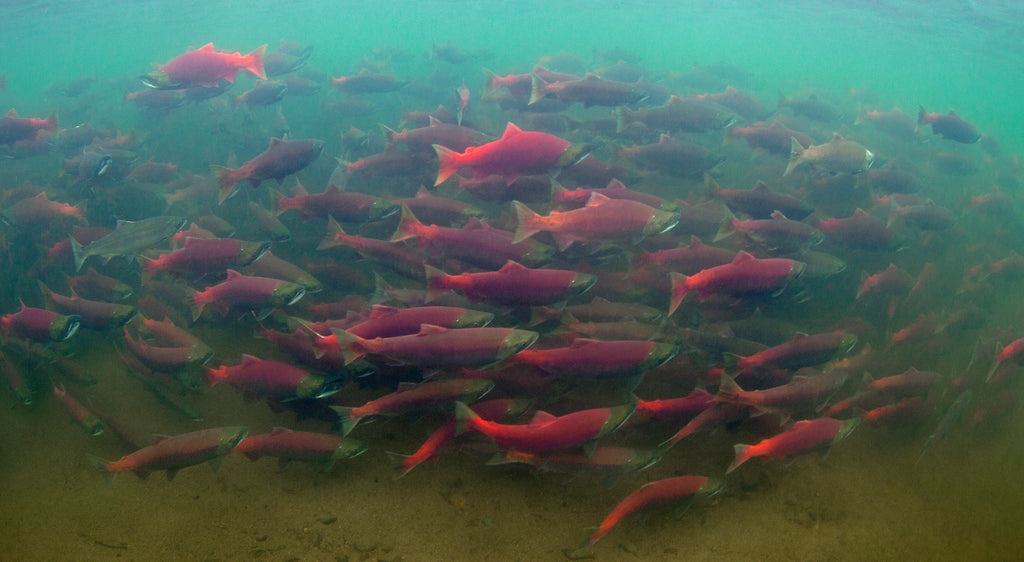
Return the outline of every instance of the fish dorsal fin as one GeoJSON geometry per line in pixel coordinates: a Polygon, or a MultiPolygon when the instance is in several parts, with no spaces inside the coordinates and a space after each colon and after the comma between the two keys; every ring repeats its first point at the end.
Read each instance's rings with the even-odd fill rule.
{"type": "Polygon", "coordinates": [[[772,219],[779,220],[788,220],[786,216],[780,211],[776,209],[772,212],[770,216],[772,219]]]}
{"type": "Polygon", "coordinates": [[[114,230],[119,229],[123,226],[129,225],[133,224],[134,221],[127,221],[119,219],[118,219],[114,230]]]}
{"type": "Polygon", "coordinates": [[[954,110],[952,109],[951,108],[948,112],[948,114],[949,116],[958,117],[958,116],[954,110]]]}
{"type": "Polygon", "coordinates": [[[325,194],[341,192],[341,190],[339,187],[332,183],[331,185],[330,183],[324,193],[325,194]]]}
{"type": "Polygon", "coordinates": [[[443,333],[448,331],[448,329],[443,327],[431,324],[421,324],[420,329],[416,336],[436,335],[437,334],[443,333]]]}
{"type": "Polygon", "coordinates": [[[170,438],[170,436],[162,434],[152,434],[150,441],[150,446],[156,445],[163,441],[164,441],[170,438]]]}
{"type": "Polygon", "coordinates": [[[895,265],[894,263],[890,263],[888,267],[886,268],[885,272],[895,272],[899,269],[895,265]]]}
{"type": "Polygon", "coordinates": [[[808,334],[803,332],[795,332],[793,337],[791,341],[797,341],[805,339],[808,337],[808,334]]]}
{"type": "Polygon", "coordinates": [[[428,126],[431,127],[435,127],[439,126],[443,124],[443,122],[432,115],[428,115],[428,126]]]}
{"type": "Polygon", "coordinates": [[[308,196],[308,193],[304,187],[298,179],[296,179],[296,183],[293,189],[293,197],[303,197],[308,196]]]}
{"type": "Polygon", "coordinates": [[[474,217],[467,222],[463,227],[463,230],[481,230],[487,228],[488,226],[480,220],[478,218],[474,217]]]}
{"type": "Polygon", "coordinates": [[[665,105],[668,106],[676,105],[681,103],[685,100],[680,96],[673,93],[667,101],[665,105]]]}
{"type": "Polygon", "coordinates": [[[518,128],[513,122],[509,122],[506,127],[501,139],[506,139],[522,132],[520,128],[518,128]]]}
{"type": "Polygon", "coordinates": [[[731,86],[727,86],[724,93],[729,94],[737,94],[740,92],[731,86]]]}
{"type": "Polygon", "coordinates": [[[366,76],[370,75],[370,71],[368,69],[364,68],[355,76],[366,76]]]}
{"type": "Polygon", "coordinates": [[[597,343],[599,340],[588,338],[576,338],[572,343],[570,347],[572,349],[576,349],[597,343]]]}
{"type": "Polygon", "coordinates": [[[700,240],[700,238],[695,235],[691,234],[690,242],[689,247],[694,248],[698,248],[706,245],[700,240]]]}
{"type": "Polygon", "coordinates": [[[777,121],[773,121],[769,126],[768,129],[771,130],[781,130],[785,128],[781,123],[777,121]]]}
{"type": "Polygon", "coordinates": [[[594,304],[610,304],[611,302],[609,300],[599,296],[595,296],[593,300],[591,302],[592,306],[594,304]]]}
{"type": "Polygon", "coordinates": [[[396,314],[399,310],[397,309],[386,305],[374,304],[371,309],[369,317],[370,320],[376,320],[396,314]]]}
{"type": "Polygon", "coordinates": [[[548,423],[558,418],[542,410],[538,410],[532,418],[530,423],[533,424],[548,423]]]}
{"type": "Polygon", "coordinates": [[[427,198],[433,196],[422,184],[417,191],[415,195],[416,198],[427,198]]]}
{"type": "Polygon", "coordinates": [[[203,239],[190,236],[185,238],[184,248],[188,248],[198,243],[205,239],[203,239]]]}
{"type": "Polygon", "coordinates": [[[504,273],[506,274],[518,271],[525,271],[529,269],[513,260],[509,260],[499,269],[499,273],[504,273]]]}
{"type": "Polygon", "coordinates": [[[210,42],[197,49],[197,51],[202,52],[215,52],[215,50],[212,42],[210,42]]]}
{"type": "Polygon", "coordinates": [[[730,263],[735,264],[739,264],[757,259],[748,252],[740,250],[737,254],[733,261],[730,263]]]}
{"type": "Polygon", "coordinates": [[[606,190],[625,190],[628,188],[617,178],[612,178],[606,186],[606,190]]]}
{"type": "Polygon", "coordinates": [[[672,142],[674,140],[667,134],[664,133],[660,135],[659,139],[658,144],[667,144],[672,142]]]}
{"type": "Polygon", "coordinates": [[[751,191],[755,192],[760,193],[768,192],[769,190],[768,186],[762,181],[758,180],[754,186],[751,191]]]}
{"type": "Polygon", "coordinates": [[[593,72],[589,72],[580,80],[601,80],[600,76],[593,72]]]}
{"type": "Polygon", "coordinates": [[[272,137],[269,144],[268,149],[272,148],[284,142],[281,138],[276,137],[272,137]]]}
{"type": "Polygon", "coordinates": [[[18,114],[16,110],[12,108],[5,115],[5,117],[10,118],[18,118],[18,114]]]}
{"type": "Polygon", "coordinates": [[[227,280],[232,280],[244,277],[244,275],[237,271],[232,269],[228,269],[227,272],[227,280]]]}
{"type": "Polygon", "coordinates": [[[242,354],[242,365],[250,365],[262,361],[262,360],[254,356],[247,354],[242,354]]]}
{"type": "Polygon", "coordinates": [[[293,432],[293,430],[283,427],[275,426],[270,433],[270,435],[279,435],[293,432]]]}
{"type": "Polygon", "coordinates": [[[593,192],[590,197],[589,197],[585,206],[588,207],[592,207],[599,206],[605,204],[611,200],[610,198],[597,192],[593,192]]]}
{"type": "Polygon", "coordinates": [[[870,216],[863,209],[859,208],[857,208],[854,213],[852,217],[862,218],[870,216]]]}
{"type": "Polygon", "coordinates": [[[841,136],[838,132],[834,132],[832,137],[830,141],[831,142],[833,143],[845,140],[842,135],[841,136]]]}

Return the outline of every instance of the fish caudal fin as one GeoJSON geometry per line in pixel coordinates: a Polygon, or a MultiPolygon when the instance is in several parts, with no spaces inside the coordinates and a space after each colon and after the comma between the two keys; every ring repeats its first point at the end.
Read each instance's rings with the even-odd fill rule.
{"type": "Polygon", "coordinates": [[[239,180],[234,173],[237,170],[215,165],[210,165],[211,170],[215,175],[220,186],[219,202],[222,203],[234,193],[236,185],[239,180]]]}
{"type": "Polygon", "coordinates": [[[212,302],[212,298],[207,294],[207,290],[202,292],[194,292],[191,297],[189,304],[193,322],[197,321],[201,316],[206,305],[212,302]]]}
{"type": "Polygon", "coordinates": [[[347,436],[352,431],[362,418],[362,416],[352,416],[353,408],[350,407],[334,406],[329,407],[338,414],[343,436],[347,436]]]}
{"type": "Polygon", "coordinates": [[[389,240],[392,243],[402,241],[411,238],[415,238],[419,237],[419,232],[423,225],[404,203],[401,209],[400,221],[395,232],[389,240]]]}
{"type": "Polygon", "coordinates": [[[479,417],[476,413],[464,403],[458,400],[455,404],[456,424],[456,435],[459,435],[465,432],[466,428],[466,421],[479,417]]]}
{"type": "Polygon", "coordinates": [[[392,480],[398,480],[409,472],[419,464],[410,462],[410,456],[392,452],[385,452],[389,459],[395,472],[392,480]]]}
{"type": "Polygon", "coordinates": [[[267,80],[263,62],[264,55],[268,45],[263,45],[246,55],[243,68],[256,76],[262,80],[267,80]]]}
{"type": "Polygon", "coordinates": [[[456,173],[460,169],[459,159],[460,153],[437,144],[434,144],[433,147],[437,154],[439,162],[439,168],[437,177],[433,186],[439,185],[456,173]]]}
{"type": "Polygon", "coordinates": [[[531,74],[531,94],[528,105],[532,105],[544,97],[548,92],[548,83],[535,74],[531,74]]]}
{"type": "Polygon", "coordinates": [[[345,364],[347,365],[363,356],[366,352],[360,345],[361,338],[341,329],[333,329],[332,332],[336,339],[343,356],[345,364]]]}
{"type": "Polygon", "coordinates": [[[447,291],[447,287],[444,286],[443,281],[446,275],[443,271],[429,265],[424,265],[427,290],[427,294],[425,302],[431,302],[447,291]]]}
{"type": "Polygon", "coordinates": [[[542,230],[541,225],[542,217],[522,203],[518,201],[513,201],[512,205],[516,218],[516,228],[512,243],[518,243],[529,238],[542,230]]]}
{"type": "Polygon", "coordinates": [[[339,239],[339,235],[343,238],[345,234],[339,223],[330,215],[328,215],[328,229],[326,235],[316,249],[320,251],[335,247],[343,244],[339,239]]]}
{"type": "Polygon", "coordinates": [[[673,271],[670,275],[671,281],[671,298],[668,316],[674,313],[689,291],[688,281],[688,277],[673,271]]]}
{"type": "Polygon", "coordinates": [[[84,263],[88,256],[83,246],[72,236],[69,237],[74,259],[75,267],[75,272],[80,271],[84,263]]]}
{"type": "Polygon", "coordinates": [[[634,120],[633,116],[634,112],[626,107],[620,106],[615,108],[616,126],[616,132],[619,133],[623,132],[634,120]]]}
{"type": "Polygon", "coordinates": [[[805,149],[795,137],[791,137],[791,150],[790,159],[786,169],[783,174],[783,176],[787,176],[791,171],[803,163],[802,155],[805,149]]]}
{"type": "Polygon", "coordinates": [[[726,471],[726,475],[730,473],[752,457],[752,455],[748,452],[751,446],[744,444],[736,444],[734,448],[736,456],[733,462],[726,471]]]}
{"type": "Polygon", "coordinates": [[[113,480],[113,473],[108,468],[108,462],[100,458],[90,454],[86,454],[88,459],[98,473],[102,475],[107,485],[111,484],[113,480]]]}

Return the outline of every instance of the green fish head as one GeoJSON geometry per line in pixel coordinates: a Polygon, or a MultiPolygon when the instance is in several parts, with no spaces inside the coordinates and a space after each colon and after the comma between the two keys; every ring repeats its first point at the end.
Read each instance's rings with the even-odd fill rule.
{"type": "Polygon", "coordinates": [[[568,286],[565,295],[568,299],[576,296],[581,295],[591,289],[597,281],[597,276],[589,273],[577,273],[568,286]]]}
{"type": "Polygon", "coordinates": [[[49,326],[49,336],[52,341],[57,342],[65,341],[75,334],[80,325],[81,319],[79,315],[57,315],[51,322],[49,326]]]}
{"type": "Polygon", "coordinates": [[[497,354],[496,361],[501,361],[518,353],[531,346],[536,341],[539,336],[538,332],[524,330],[514,329],[503,341],[497,354]]]}
{"type": "Polygon", "coordinates": [[[331,456],[332,460],[340,460],[353,458],[362,454],[367,450],[367,446],[364,442],[353,439],[349,439],[345,438],[342,442],[335,450],[331,456]]]}
{"type": "Polygon", "coordinates": [[[296,396],[300,399],[316,399],[321,397],[324,393],[326,380],[323,377],[310,374],[303,378],[296,387],[296,396]]]}
{"type": "Polygon", "coordinates": [[[655,210],[651,217],[644,226],[643,233],[645,236],[649,236],[664,233],[676,226],[680,219],[680,215],[679,211],[672,212],[661,210],[655,210]]]}
{"type": "Polygon", "coordinates": [[[225,454],[235,447],[238,443],[246,437],[248,433],[247,427],[243,426],[229,426],[221,429],[219,440],[218,452],[225,454]]]}
{"type": "Polygon", "coordinates": [[[467,310],[456,319],[452,327],[457,328],[480,327],[485,327],[493,320],[494,316],[492,313],[474,310],[467,310]]]}
{"type": "Polygon", "coordinates": [[[393,215],[399,212],[402,206],[383,199],[377,199],[371,206],[369,211],[367,221],[376,221],[384,219],[393,215]]]}
{"type": "Polygon", "coordinates": [[[296,283],[283,281],[274,288],[271,300],[272,306],[277,307],[288,306],[298,301],[306,294],[307,290],[303,285],[296,283]]]}
{"type": "Polygon", "coordinates": [[[655,343],[642,364],[642,372],[661,365],[669,361],[677,355],[679,351],[679,346],[675,344],[665,343],[655,343]]]}
{"type": "Polygon", "coordinates": [[[270,242],[243,242],[239,254],[239,265],[247,265],[255,261],[264,255],[270,249],[270,242]]]}

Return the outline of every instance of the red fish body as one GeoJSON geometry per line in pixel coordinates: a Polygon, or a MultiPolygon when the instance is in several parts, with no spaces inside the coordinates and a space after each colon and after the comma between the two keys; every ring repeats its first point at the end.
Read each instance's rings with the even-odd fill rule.
{"type": "Polygon", "coordinates": [[[465,273],[457,275],[448,275],[428,265],[426,271],[428,301],[433,300],[448,290],[456,289],[463,293],[471,302],[486,301],[492,303],[511,306],[540,306],[566,300],[584,293],[596,283],[596,275],[566,270],[527,268],[514,261],[509,261],[500,270],[492,272],[465,273]]]}
{"type": "Polygon", "coordinates": [[[101,434],[103,430],[103,426],[102,422],[74,397],[67,393],[65,388],[62,386],[53,386],[53,393],[59,399],[73,419],[87,431],[91,435],[97,435],[101,434]]]}
{"type": "Polygon", "coordinates": [[[638,103],[647,98],[647,93],[635,84],[603,79],[594,74],[589,74],[583,78],[575,80],[549,83],[539,76],[533,73],[531,81],[531,92],[529,104],[534,104],[546,95],[552,94],[565,104],[570,104],[576,102],[582,103],[585,108],[596,106],[612,107],[638,103]]]}
{"type": "Polygon", "coordinates": [[[622,132],[633,123],[643,123],[648,129],[674,132],[703,133],[728,127],[736,121],[736,115],[722,110],[721,106],[701,99],[672,96],[664,106],[633,111],[625,107],[616,107],[617,132],[622,132]]]}
{"type": "Polygon", "coordinates": [[[43,286],[45,296],[53,302],[56,309],[63,314],[79,317],[82,327],[99,330],[120,327],[133,318],[137,312],[137,308],[133,306],[84,299],[73,294],[71,298],[51,292],[43,286]]]}
{"type": "Polygon", "coordinates": [[[263,56],[266,50],[266,44],[246,55],[216,51],[211,42],[196,50],[191,50],[174,58],[151,73],[140,77],[144,84],[152,88],[165,89],[185,89],[199,86],[214,87],[219,80],[234,81],[239,71],[244,70],[263,80],[267,79],[263,65],[263,56]]]}
{"type": "Polygon", "coordinates": [[[459,125],[446,124],[431,116],[429,126],[397,132],[385,128],[389,143],[396,144],[404,144],[412,148],[429,150],[435,143],[455,151],[464,151],[473,146],[477,146],[492,140],[494,138],[473,129],[459,125]]]}
{"type": "Polygon", "coordinates": [[[893,264],[890,264],[887,269],[865,278],[861,284],[856,297],[858,299],[870,294],[879,294],[885,296],[903,295],[909,292],[914,284],[914,279],[907,273],[893,264]]]}
{"type": "Polygon", "coordinates": [[[866,384],[865,391],[878,390],[894,395],[902,396],[925,395],[941,377],[939,373],[932,371],[921,371],[915,368],[911,368],[902,373],[878,379],[872,380],[866,384]]]}
{"type": "Polygon", "coordinates": [[[592,545],[609,532],[626,516],[649,505],[673,501],[689,501],[697,497],[709,497],[718,493],[723,488],[723,483],[703,476],[677,476],[651,482],[646,484],[623,499],[606,517],[597,529],[590,534],[584,547],[592,545]]]}
{"type": "Polygon", "coordinates": [[[506,231],[494,228],[476,219],[471,219],[463,228],[456,228],[424,225],[405,207],[402,212],[402,219],[389,241],[398,242],[411,238],[418,238],[422,247],[431,246],[447,257],[463,260],[483,268],[499,268],[509,261],[513,261],[532,266],[540,265],[550,260],[554,252],[553,248],[539,242],[531,241],[513,242],[513,234],[506,231]]]}
{"type": "Polygon", "coordinates": [[[7,114],[0,118],[0,145],[13,146],[16,142],[33,138],[40,130],[57,131],[57,120],[55,115],[51,115],[47,119],[29,118],[20,118],[16,111],[12,109],[7,114]]]}
{"type": "Polygon", "coordinates": [[[365,443],[332,434],[298,431],[275,427],[270,433],[247,436],[234,447],[233,451],[241,453],[251,460],[255,461],[264,456],[277,457],[282,466],[292,460],[296,460],[321,463],[325,472],[329,470],[337,460],[352,458],[366,451],[365,443]]]}
{"type": "Polygon", "coordinates": [[[795,370],[803,367],[817,365],[833,358],[838,354],[848,352],[857,342],[857,335],[840,332],[828,332],[810,335],[798,333],[788,342],[764,350],[751,356],[735,358],[735,367],[741,370],[752,369],[786,369],[795,370]]]}
{"type": "MultiPolygon", "coordinates": [[[[384,338],[362,339],[341,330],[334,330],[334,336],[348,363],[368,353],[382,355],[401,363],[424,367],[481,366],[499,362],[532,345],[538,337],[537,332],[507,328],[474,328],[450,329],[424,324],[416,334],[384,338]]],[[[321,349],[332,347],[330,337],[320,340],[317,345],[321,349]]]]}
{"type": "Polygon", "coordinates": [[[728,137],[738,137],[743,138],[751,149],[762,149],[771,153],[782,155],[789,155],[792,147],[791,138],[796,138],[802,146],[807,146],[813,143],[813,139],[804,133],[790,129],[774,120],[770,125],[764,122],[755,123],[748,127],[733,127],[728,130],[728,137]]]}
{"type": "Polygon", "coordinates": [[[806,264],[785,258],[758,259],[747,253],[741,251],[731,263],[707,269],[689,277],[675,273],[672,274],[672,300],[670,308],[671,315],[689,292],[696,291],[702,299],[714,294],[722,293],[734,296],[779,292],[803,273],[806,264]]]}
{"type": "Polygon", "coordinates": [[[620,156],[631,159],[638,167],[644,170],[655,171],[678,177],[697,177],[724,161],[724,157],[714,153],[697,144],[673,139],[667,135],[663,134],[657,143],[622,148],[619,152],[620,156]]]}
{"type": "Polygon", "coordinates": [[[673,271],[687,275],[693,275],[705,269],[727,264],[733,261],[737,252],[704,244],[699,238],[691,235],[690,244],[676,248],[641,254],[635,259],[634,265],[639,268],[646,267],[653,267],[662,271],[673,271]]]}
{"type": "Polygon", "coordinates": [[[11,205],[4,213],[14,227],[29,227],[34,225],[51,226],[51,223],[58,222],[70,217],[81,222],[84,218],[81,209],[72,205],[49,200],[44,191],[35,196],[22,199],[11,205]]]}
{"type": "Polygon", "coordinates": [[[815,226],[830,240],[847,247],[869,250],[883,250],[892,246],[894,241],[893,233],[886,227],[886,223],[858,208],[850,218],[834,218],[826,220],[819,220],[815,226]]]}
{"type": "Polygon", "coordinates": [[[826,449],[851,432],[859,421],[856,417],[844,422],[830,418],[818,418],[818,419],[798,421],[789,429],[773,437],[765,439],[754,445],[736,444],[736,458],[727,470],[727,474],[751,458],[760,457],[764,459],[791,457],[821,449],[826,449]]]}
{"type": "Polygon", "coordinates": [[[218,166],[211,166],[221,186],[220,197],[222,203],[233,193],[235,186],[239,181],[248,180],[254,189],[266,180],[275,179],[280,185],[286,176],[299,172],[319,157],[324,147],[324,142],[316,139],[296,139],[284,140],[277,138],[272,138],[266,151],[246,162],[239,168],[234,170],[218,166]]]}
{"type": "Polygon", "coordinates": [[[802,220],[813,212],[814,208],[794,196],[773,191],[764,183],[759,181],[751,190],[721,188],[715,180],[709,175],[705,177],[705,188],[709,197],[721,200],[731,209],[747,214],[756,219],[770,219],[773,212],[778,211],[793,220],[802,220]]]}
{"type": "Polygon", "coordinates": [[[412,278],[420,278],[423,274],[423,255],[402,243],[358,236],[347,234],[333,218],[329,216],[328,233],[316,249],[323,251],[341,245],[350,247],[363,257],[377,262],[392,269],[405,276],[412,278]]]}
{"type": "Polygon", "coordinates": [[[933,133],[941,135],[945,139],[968,144],[977,142],[981,137],[974,126],[959,116],[952,109],[946,114],[926,112],[924,108],[919,106],[918,126],[931,125],[933,133]]]}
{"type": "Polygon", "coordinates": [[[635,409],[633,404],[611,408],[598,408],[578,411],[558,417],[539,411],[530,423],[522,425],[509,425],[486,421],[460,402],[456,404],[456,416],[461,426],[480,432],[491,438],[502,448],[535,453],[550,453],[581,446],[614,431],[626,421],[635,409]]]}
{"type": "Polygon", "coordinates": [[[439,145],[434,145],[440,162],[437,178],[434,185],[438,185],[463,168],[471,168],[476,178],[480,178],[494,174],[504,176],[507,183],[511,183],[517,176],[547,173],[575,163],[588,153],[589,149],[583,145],[576,145],[555,136],[545,133],[520,130],[516,125],[509,122],[501,139],[479,146],[467,148],[462,154],[439,145]]]}
{"type": "Polygon", "coordinates": [[[369,318],[347,329],[349,333],[362,338],[392,337],[417,333],[423,323],[450,328],[486,327],[493,318],[494,314],[457,307],[437,306],[426,306],[403,309],[399,309],[381,305],[373,305],[369,318]]]}
{"type": "Polygon", "coordinates": [[[352,76],[336,78],[331,79],[332,85],[341,91],[348,94],[369,94],[390,92],[399,89],[408,84],[408,81],[401,81],[392,76],[373,73],[364,68],[360,73],[352,76]]]}
{"type": "Polygon", "coordinates": [[[325,218],[331,216],[338,220],[346,222],[363,222],[380,220],[394,214],[400,210],[400,206],[380,198],[360,193],[343,191],[333,184],[329,185],[323,194],[308,194],[301,184],[297,184],[294,197],[278,196],[276,204],[279,212],[283,212],[289,209],[296,209],[305,217],[318,217],[325,218]]]}
{"type": "Polygon", "coordinates": [[[226,382],[240,392],[259,398],[269,398],[278,400],[301,399],[314,399],[323,396],[325,388],[325,381],[323,377],[311,374],[286,363],[262,359],[249,355],[243,355],[241,364],[233,366],[223,366],[217,369],[208,369],[207,374],[211,387],[220,382],[226,382]]]}
{"type": "Polygon", "coordinates": [[[571,346],[565,348],[543,349],[527,349],[509,358],[507,362],[531,365],[554,377],[567,378],[589,378],[631,377],[641,374],[670,360],[678,353],[678,345],[639,340],[602,341],[586,339],[576,339],[571,346]]]}
{"type": "Polygon", "coordinates": [[[557,187],[551,201],[558,203],[570,203],[580,206],[586,205],[593,193],[598,193],[610,199],[625,199],[635,201],[654,208],[670,212],[676,210],[676,206],[655,195],[627,188],[622,182],[616,179],[611,179],[605,188],[577,188],[571,191],[557,187]]]}
{"type": "Polygon", "coordinates": [[[209,461],[216,471],[222,457],[233,449],[247,435],[247,428],[238,426],[202,430],[175,436],[154,436],[152,444],[108,464],[94,457],[89,457],[96,466],[108,474],[126,471],[134,472],[141,480],[145,478],[152,472],[165,469],[168,480],[172,480],[179,469],[209,461]]]}
{"type": "Polygon", "coordinates": [[[790,382],[783,385],[763,390],[746,391],[741,388],[727,375],[722,375],[719,391],[715,398],[716,401],[744,404],[764,411],[803,412],[812,411],[840,388],[847,379],[847,374],[839,370],[834,370],[819,375],[795,378],[790,382]]]}
{"type": "Polygon", "coordinates": [[[583,242],[646,236],[663,233],[675,226],[679,220],[679,213],[659,210],[629,199],[611,199],[595,192],[589,199],[585,207],[564,212],[553,211],[547,216],[539,215],[518,201],[512,202],[517,219],[517,225],[514,241],[519,242],[541,231],[550,232],[563,250],[576,241],[583,242]]]}
{"type": "Polygon", "coordinates": [[[37,341],[51,341],[56,342],[63,341],[74,335],[80,324],[81,319],[77,316],[67,316],[43,309],[27,307],[22,303],[21,308],[18,312],[5,315],[0,319],[0,329],[5,335],[12,334],[22,338],[37,341]]]}
{"type": "Polygon", "coordinates": [[[234,270],[228,270],[227,280],[193,295],[192,310],[194,319],[198,318],[207,304],[214,303],[227,307],[235,307],[253,311],[280,307],[290,305],[302,298],[307,290],[299,284],[272,278],[246,276],[234,270]]]}
{"type": "Polygon", "coordinates": [[[227,269],[245,266],[262,256],[269,248],[270,242],[247,242],[235,239],[216,238],[206,239],[191,238],[186,240],[184,247],[176,251],[164,254],[155,259],[145,262],[146,272],[169,271],[181,274],[199,274],[222,271],[227,269]]]}
{"type": "Polygon", "coordinates": [[[364,417],[378,415],[395,415],[432,406],[448,404],[455,401],[466,402],[474,402],[489,392],[494,386],[494,382],[484,379],[463,378],[426,382],[401,387],[396,391],[357,407],[332,406],[340,418],[343,432],[346,436],[364,417]]]}
{"type": "Polygon", "coordinates": [[[128,348],[141,363],[154,371],[166,373],[176,373],[195,365],[200,365],[212,357],[213,351],[208,347],[186,346],[160,347],[152,346],[140,339],[136,340],[131,337],[130,332],[126,329],[124,333],[126,343],[128,348]]]}

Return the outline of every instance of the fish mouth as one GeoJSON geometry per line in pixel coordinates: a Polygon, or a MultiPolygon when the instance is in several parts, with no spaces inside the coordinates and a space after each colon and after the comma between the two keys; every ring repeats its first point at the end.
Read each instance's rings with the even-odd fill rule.
{"type": "Polygon", "coordinates": [[[155,89],[178,89],[182,86],[180,84],[171,82],[167,73],[161,70],[157,70],[148,74],[140,75],[139,80],[147,87],[155,89]]]}
{"type": "Polygon", "coordinates": [[[596,275],[587,273],[578,273],[572,280],[567,288],[567,297],[572,297],[581,295],[591,289],[597,281],[596,275]]]}
{"type": "Polygon", "coordinates": [[[59,342],[67,340],[76,333],[81,323],[81,318],[77,315],[72,315],[68,316],[59,316],[52,321],[49,328],[49,334],[52,341],[59,342]]]}

